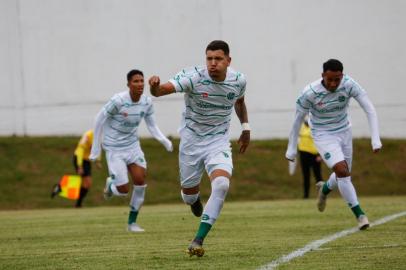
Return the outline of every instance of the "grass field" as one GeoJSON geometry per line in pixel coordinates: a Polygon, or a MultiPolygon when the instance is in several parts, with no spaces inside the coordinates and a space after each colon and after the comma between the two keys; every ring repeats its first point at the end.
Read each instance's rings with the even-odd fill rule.
{"type": "MultiPolygon", "coordinates": [[[[73,174],[72,156],[79,137],[0,137],[0,178],[2,184],[0,188],[0,210],[14,209],[71,208],[74,203],[58,198],[51,200],[49,195],[53,185],[58,182],[62,174],[73,174]]],[[[228,199],[230,201],[292,199],[297,199],[303,197],[301,171],[297,170],[296,174],[291,177],[288,173],[288,164],[284,156],[288,140],[268,140],[266,141],[252,141],[247,152],[243,155],[237,153],[236,141],[233,141],[233,153],[234,169],[228,199]]],[[[370,139],[355,139],[354,144],[354,155],[352,179],[359,195],[364,196],[406,195],[406,171],[403,166],[406,162],[406,140],[394,139],[383,139],[383,151],[375,155],[371,152],[370,139]]],[[[175,152],[169,154],[157,141],[150,139],[142,139],[141,143],[148,162],[147,181],[148,187],[145,204],[177,203],[180,197],[177,148],[179,141],[174,139],[175,152]]],[[[93,169],[93,186],[84,202],[84,206],[100,206],[123,205],[122,200],[113,200],[107,203],[103,199],[101,195],[107,175],[107,167],[105,163],[101,170],[93,169]]],[[[209,182],[205,176],[202,182],[202,198],[207,198],[210,192],[209,182]]],[[[329,175],[329,171],[323,164],[323,175],[326,180],[329,175]]],[[[315,195],[312,189],[311,196],[315,195]]]]}
{"type": "MultiPolygon", "coordinates": [[[[355,219],[341,198],[330,198],[325,213],[317,212],[314,200],[287,200],[247,202],[226,202],[222,214],[205,241],[206,254],[203,258],[188,257],[184,252],[198,225],[199,219],[192,216],[188,207],[180,203],[148,206],[143,207],[139,219],[139,224],[145,228],[147,232],[140,234],[133,234],[126,232],[127,207],[101,207],[77,209],[13,210],[0,211],[0,269],[182,269],[256,269],[298,249],[311,242],[346,229],[356,226],[355,219]]],[[[406,261],[406,217],[404,216],[386,223],[340,238],[287,263],[279,265],[278,269],[405,269],[406,261]]],[[[367,212],[371,222],[396,213],[406,211],[406,196],[394,196],[392,197],[361,197],[360,202],[367,212]]]]}

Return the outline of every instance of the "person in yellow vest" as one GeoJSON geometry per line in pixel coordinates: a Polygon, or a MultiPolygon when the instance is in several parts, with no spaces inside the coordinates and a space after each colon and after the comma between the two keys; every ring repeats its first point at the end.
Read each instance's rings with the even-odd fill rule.
{"type": "MultiPolygon", "coordinates": [[[[81,207],[83,200],[87,194],[92,184],[91,171],[91,162],[89,158],[93,140],[93,130],[87,130],[82,136],[74,152],[73,159],[73,164],[75,168],[77,174],[82,177],[82,182],[78,199],[77,199],[75,207],[81,207]]],[[[95,164],[99,167],[101,167],[101,157],[100,155],[95,164]]]]}
{"type": "Polygon", "coordinates": [[[316,148],[311,135],[311,130],[308,123],[307,119],[305,119],[301,127],[299,134],[298,148],[303,177],[304,199],[309,198],[310,180],[310,169],[312,168],[316,182],[322,181],[321,170],[321,162],[322,160],[316,148]]]}

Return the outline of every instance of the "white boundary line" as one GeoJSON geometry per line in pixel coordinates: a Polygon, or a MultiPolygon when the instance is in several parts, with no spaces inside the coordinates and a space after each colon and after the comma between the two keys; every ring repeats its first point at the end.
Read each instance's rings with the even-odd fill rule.
{"type": "MultiPolygon", "coordinates": [[[[345,230],[326,237],[312,242],[303,247],[296,250],[287,255],[285,255],[257,269],[260,270],[271,270],[277,268],[281,264],[286,263],[298,257],[302,256],[308,252],[314,250],[327,243],[335,240],[342,237],[358,232],[360,230],[356,227],[349,229],[345,230]]],[[[370,227],[380,225],[403,216],[406,216],[406,211],[384,217],[371,223],[370,227]]]]}

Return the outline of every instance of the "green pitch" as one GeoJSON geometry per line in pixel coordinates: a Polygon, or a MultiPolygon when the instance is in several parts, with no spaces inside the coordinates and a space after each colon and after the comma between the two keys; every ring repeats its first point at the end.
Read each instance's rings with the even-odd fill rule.
{"type": "MultiPolygon", "coordinates": [[[[192,216],[188,207],[182,204],[143,206],[139,218],[139,224],[147,231],[142,234],[131,234],[126,231],[127,207],[106,207],[75,209],[0,211],[0,269],[182,269],[256,269],[296,250],[311,242],[357,225],[351,212],[339,197],[328,200],[327,208],[324,213],[317,212],[314,200],[297,200],[226,203],[218,221],[205,241],[206,254],[203,258],[188,257],[185,251],[197,228],[199,219],[192,216]]],[[[287,263],[279,265],[279,269],[405,269],[406,261],[406,217],[404,216],[381,225],[337,239],[287,263]]],[[[406,196],[397,197],[370,197],[359,199],[371,222],[396,213],[406,211],[406,196]]]]}

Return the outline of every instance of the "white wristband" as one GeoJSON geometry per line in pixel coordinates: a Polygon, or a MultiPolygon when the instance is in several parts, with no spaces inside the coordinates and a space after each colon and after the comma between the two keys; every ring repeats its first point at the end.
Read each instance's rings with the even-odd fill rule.
{"type": "Polygon", "coordinates": [[[250,131],[251,130],[250,127],[249,123],[243,123],[241,124],[243,131],[250,131]]]}

